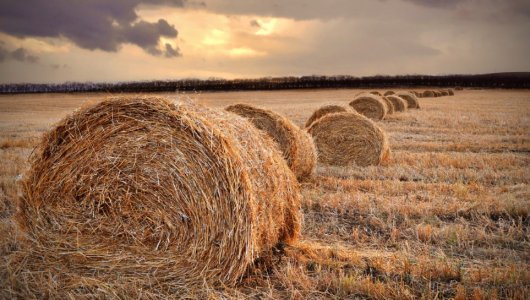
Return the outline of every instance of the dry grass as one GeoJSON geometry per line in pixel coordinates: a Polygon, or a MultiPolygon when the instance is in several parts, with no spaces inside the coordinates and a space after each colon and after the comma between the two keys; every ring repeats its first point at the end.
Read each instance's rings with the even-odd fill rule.
{"type": "Polygon", "coordinates": [[[386,134],[372,121],[364,116],[354,112],[331,113],[322,117],[312,124],[307,130],[312,136],[317,149],[319,162],[330,165],[339,166],[348,166],[354,164],[361,166],[377,165],[389,158],[390,151],[386,134]]]}
{"type": "MultiPolygon", "coordinates": [[[[378,124],[387,132],[393,151],[392,157],[384,166],[318,167],[316,178],[302,185],[303,237],[299,243],[284,248],[270,269],[258,268],[246,275],[236,287],[206,291],[210,298],[258,298],[313,299],[317,298],[426,299],[528,299],[530,295],[530,172],[530,91],[480,90],[457,90],[454,97],[420,98],[422,108],[392,115],[378,124]]],[[[54,122],[70,112],[89,96],[82,95],[25,95],[0,97],[0,140],[30,140],[41,135],[54,122]]],[[[201,103],[220,109],[231,104],[255,99],[256,103],[285,115],[302,126],[310,115],[325,103],[346,104],[359,90],[306,90],[300,91],[219,93],[194,94],[201,103]]],[[[20,251],[10,220],[13,210],[13,202],[20,189],[16,177],[27,169],[26,161],[32,146],[0,148],[0,198],[4,209],[0,223],[1,255],[2,266],[14,252],[20,251]]],[[[24,289],[24,283],[11,276],[0,266],[0,298],[12,298],[9,289],[24,289]]],[[[101,291],[116,291],[104,283],[80,278],[71,285],[101,291]]],[[[143,298],[172,298],[178,296],[161,289],[153,293],[142,293],[143,298]]],[[[141,291],[141,285],[130,283],[128,290],[141,291]]],[[[60,269],[48,274],[52,280],[60,269]]],[[[161,280],[155,273],[149,277],[153,280],[161,280]]]]}
{"type": "Polygon", "coordinates": [[[392,95],[390,95],[385,97],[389,102],[391,102],[395,112],[403,112],[407,110],[408,105],[406,101],[402,98],[398,96],[392,95]]]}
{"type": "Polygon", "coordinates": [[[387,114],[393,114],[395,111],[393,102],[386,97],[382,97],[382,99],[386,105],[387,110],[387,114]]]}
{"type": "Polygon", "coordinates": [[[315,146],[311,137],[306,131],[302,130],[290,120],[273,111],[246,104],[236,104],[225,107],[225,110],[243,117],[247,119],[257,128],[267,133],[277,144],[289,166],[299,180],[305,180],[313,175],[317,161],[317,156],[315,146]]]}
{"type": "Polygon", "coordinates": [[[358,96],[348,104],[356,111],[361,114],[373,120],[380,120],[384,119],[387,113],[387,106],[382,98],[378,95],[371,93],[373,94],[362,94],[358,96]]]}
{"type": "Polygon", "coordinates": [[[19,242],[20,249],[11,256],[6,268],[13,282],[25,288],[10,287],[7,292],[22,296],[56,297],[62,295],[73,297],[98,296],[140,297],[141,293],[154,294],[161,290],[171,293],[189,293],[192,288],[199,290],[237,283],[256,260],[270,260],[274,248],[297,240],[300,230],[300,197],[298,183],[271,139],[240,117],[186,104],[174,104],[161,98],[131,96],[107,100],[84,108],[65,118],[44,136],[30,158],[31,167],[23,182],[23,191],[16,219],[24,239],[19,242]],[[107,289],[99,290],[99,285],[105,285],[107,289]],[[50,278],[55,270],[62,271],[50,278]],[[134,284],[139,290],[129,289],[134,284]]]}
{"type": "Polygon", "coordinates": [[[405,91],[401,92],[397,93],[398,94],[396,95],[405,100],[408,106],[407,107],[408,109],[415,108],[417,109],[420,108],[419,102],[415,94],[414,94],[410,92],[403,92],[405,91]]]}
{"type": "Polygon", "coordinates": [[[338,105],[325,105],[314,111],[312,115],[309,117],[304,126],[306,128],[310,127],[315,121],[327,114],[334,113],[345,112],[349,110],[345,107],[338,105]]]}

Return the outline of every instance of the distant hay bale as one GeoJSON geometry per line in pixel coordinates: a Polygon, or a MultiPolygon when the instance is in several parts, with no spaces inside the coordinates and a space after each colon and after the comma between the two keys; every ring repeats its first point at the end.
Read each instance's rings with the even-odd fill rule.
{"type": "Polygon", "coordinates": [[[395,94],[395,92],[393,91],[386,91],[384,94],[384,96],[387,96],[395,94]]]}
{"type": "Polygon", "coordinates": [[[376,91],[371,91],[370,94],[380,96],[382,96],[380,92],[376,91]]]}
{"type": "Polygon", "coordinates": [[[444,95],[439,91],[434,91],[435,95],[435,97],[441,97],[444,95]]]}
{"type": "Polygon", "coordinates": [[[327,114],[334,113],[342,112],[346,112],[347,110],[346,108],[338,105],[326,105],[321,107],[315,111],[313,113],[310,117],[306,122],[305,124],[305,128],[309,128],[311,124],[323,116],[327,114]]]}
{"type": "Polygon", "coordinates": [[[363,94],[358,96],[348,104],[353,108],[359,113],[371,119],[376,120],[383,120],[387,112],[387,108],[384,102],[381,97],[373,95],[367,94],[363,94]]]}
{"type": "Polygon", "coordinates": [[[347,112],[335,113],[326,115],[312,124],[308,131],[313,137],[317,148],[319,161],[324,164],[340,166],[345,166],[355,164],[360,166],[377,165],[389,158],[390,151],[386,134],[371,120],[357,113],[347,112]]]}
{"type": "Polygon", "coordinates": [[[387,110],[387,114],[393,114],[395,110],[394,107],[393,102],[388,99],[386,98],[388,97],[382,97],[382,99],[386,105],[387,110]]]}
{"type": "Polygon", "coordinates": [[[455,90],[460,91],[464,90],[464,88],[459,86],[458,86],[454,88],[455,90]]]}
{"type": "Polygon", "coordinates": [[[28,284],[32,294],[54,298],[59,296],[47,294],[52,288],[61,295],[99,295],[103,298],[136,298],[163,290],[166,294],[178,294],[180,290],[195,286],[234,285],[258,257],[268,257],[277,243],[290,243],[296,240],[300,231],[300,197],[298,183],[271,139],[244,119],[236,115],[183,104],[176,104],[160,98],[133,97],[109,99],[83,108],[66,117],[44,136],[31,157],[31,166],[23,181],[24,195],[20,202],[18,220],[33,242],[18,253],[20,264],[15,275],[28,284]]]}
{"type": "Polygon", "coordinates": [[[401,97],[394,95],[390,95],[385,98],[391,102],[392,102],[393,107],[395,112],[403,112],[407,110],[407,106],[408,106],[405,100],[404,101],[401,97]]]}
{"type": "Polygon", "coordinates": [[[454,96],[454,91],[451,89],[446,90],[449,92],[447,93],[451,96],[454,96]]]}
{"type": "Polygon", "coordinates": [[[442,96],[449,96],[449,94],[447,90],[440,90],[442,91],[438,91],[440,92],[442,96]]]}
{"type": "Polygon", "coordinates": [[[416,96],[414,94],[407,92],[401,92],[396,94],[407,102],[407,108],[420,108],[419,103],[416,96]]]}
{"type": "Polygon", "coordinates": [[[272,111],[245,104],[236,104],[225,107],[225,110],[239,115],[247,119],[259,129],[267,133],[278,145],[289,166],[296,176],[301,180],[311,176],[315,169],[317,161],[315,148],[312,140],[308,133],[302,130],[292,122],[286,118],[272,111]]]}
{"type": "Polygon", "coordinates": [[[434,91],[430,90],[427,90],[422,93],[422,97],[434,97],[435,95],[434,91]]]}

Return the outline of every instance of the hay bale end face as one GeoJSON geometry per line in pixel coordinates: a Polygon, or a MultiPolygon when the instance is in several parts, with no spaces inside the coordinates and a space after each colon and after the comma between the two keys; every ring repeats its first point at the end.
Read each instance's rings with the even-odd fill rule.
{"type": "Polygon", "coordinates": [[[296,240],[300,230],[300,195],[297,181],[272,141],[243,118],[232,114],[176,104],[160,98],[129,97],[106,100],[80,110],[65,118],[44,136],[31,157],[31,166],[24,180],[24,195],[20,202],[18,220],[33,241],[22,256],[30,259],[19,272],[26,278],[32,293],[43,295],[44,285],[54,286],[61,294],[82,295],[91,286],[72,284],[82,278],[88,282],[98,282],[108,288],[97,292],[115,298],[115,291],[127,299],[140,289],[147,293],[162,290],[170,294],[194,286],[235,284],[258,257],[267,257],[275,245],[296,240]],[[63,269],[69,272],[59,272],[52,279],[41,274],[63,269]]]}
{"type": "Polygon", "coordinates": [[[401,92],[396,94],[398,96],[406,101],[407,105],[407,108],[414,108],[418,109],[420,108],[419,103],[417,98],[414,94],[407,92],[401,92]]]}
{"type": "Polygon", "coordinates": [[[387,109],[387,114],[393,114],[395,111],[393,103],[392,103],[386,96],[381,98],[383,99],[387,109]]]}
{"type": "Polygon", "coordinates": [[[400,97],[395,95],[391,95],[386,97],[390,102],[392,102],[394,109],[397,112],[404,112],[407,110],[407,106],[408,106],[405,100],[404,100],[400,97]]]}
{"type": "Polygon", "coordinates": [[[377,165],[389,158],[390,151],[386,134],[371,120],[357,113],[345,112],[329,114],[321,118],[312,124],[308,131],[313,137],[317,148],[319,161],[324,164],[340,166],[346,166],[355,164],[360,166],[377,165]]]}
{"type": "Polygon", "coordinates": [[[344,112],[348,112],[346,108],[338,105],[325,105],[313,112],[313,113],[310,117],[306,122],[305,124],[305,128],[308,128],[314,122],[325,115],[332,113],[344,112]]]}
{"type": "Polygon", "coordinates": [[[298,179],[302,180],[312,175],[315,169],[317,160],[316,155],[316,151],[312,140],[308,133],[302,130],[292,122],[286,118],[272,111],[245,104],[235,104],[225,108],[226,111],[234,113],[248,119],[257,128],[267,133],[277,144],[292,171],[294,172],[298,179]]]}
{"type": "Polygon", "coordinates": [[[359,113],[371,119],[376,120],[383,120],[387,112],[387,107],[382,98],[374,95],[366,94],[358,96],[348,104],[359,113]]]}

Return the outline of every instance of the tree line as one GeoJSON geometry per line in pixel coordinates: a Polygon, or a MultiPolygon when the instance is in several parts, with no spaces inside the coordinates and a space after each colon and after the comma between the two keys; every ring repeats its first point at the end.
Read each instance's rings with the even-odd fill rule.
{"type": "Polygon", "coordinates": [[[495,88],[526,89],[530,88],[530,72],[514,72],[510,73],[499,73],[472,75],[416,75],[380,76],[357,77],[345,75],[335,76],[309,76],[269,77],[253,79],[233,79],[229,80],[216,78],[206,79],[159,80],[151,81],[119,82],[115,83],[69,82],[57,84],[36,84],[30,83],[0,84],[0,93],[4,94],[15,93],[43,93],[108,92],[112,93],[129,92],[133,93],[142,92],[167,92],[190,91],[225,91],[303,89],[342,88],[387,88],[410,87],[452,87],[475,88],[495,88]]]}

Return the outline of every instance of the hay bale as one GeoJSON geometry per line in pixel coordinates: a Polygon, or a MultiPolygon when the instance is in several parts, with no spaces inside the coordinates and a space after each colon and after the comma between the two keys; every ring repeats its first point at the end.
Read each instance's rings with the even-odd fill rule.
{"type": "Polygon", "coordinates": [[[31,156],[31,166],[23,181],[24,195],[20,201],[18,220],[32,241],[24,254],[19,253],[16,277],[27,283],[32,294],[54,298],[53,292],[78,297],[89,295],[98,298],[127,298],[158,294],[174,295],[186,288],[236,284],[258,257],[269,257],[272,248],[279,243],[289,243],[297,239],[300,229],[300,197],[298,183],[271,139],[255,128],[245,119],[232,114],[181,104],[175,104],[160,98],[125,97],[109,99],[81,109],[68,116],[46,134],[31,156]]]}
{"type": "Polygon", "coordinates": [[[442,90],[438,91],[441,93],[441,96],[449,96],[449,94],[447,90],[442,90]]]}
{"type": "Polygon", "coordinates": [[[444,95],[439,91],[434,91],[435,95],[435,97],[441,97],[444,95]]]}
{"type": "Polygon", "coordinates": [[[434,91],[430,90],[427,90],[422,93],[422,97],[434,97],[435,95],[434,91]]]}
{"type": "Polygon", "coordinates": [[[404,101],[401,97],[394,95],[390,95],[385,98],[391,102],[394,108],[394,111],[399,112],[403,112],[407,110],[407,106],[408,106],[405,100],[404,101]]]}
{"type": "Polygon", "coordinates": [[[388,99],[386,98],[388,97],[382,97],[382,99],[386,105],[387,110],[387,114],[393,114],[395,111],[393,103],[388,99]]]}
{"type": "Polygon", "coordinates": [[[454,88],[456,91],[460,91],[464,90],[464,88],[459,86],[458,86],[454,88]]]}
{"type": "Polygon", "coordinates": [[[393,91],[386,91],[384,94],[384,96],[394,95],[396,93],[393,91]]]}
{"type": "Polygon", "coordinates": [[[380,92],[376,91],[371,91],[370,94],[378,96],[382,96],[380,92]]]}
{"type": "Polygon", "coordinates": [[[310,127],[311,124],[323,116],[327,114],[334,113],[342,112],[346,112],[347,110],[346,108],[338,105],[326,105],[321,107],[315,111],[313,113],[310,117],[306,122],[304,127],[306,128],[310,127]]]}
{"type": "Polygon", "coordinates": [[[360,166],[377,165],[389,158],[390,151],[386,134],[371,120],[357,113],[347,112],[337,113],[329,114],[319,119],[311,125],[308,131],[313,137],[317,148],[319,161],[324,164],[341,166],[345,166],[355,164],[360,166]]]}
{"type": "Polygon", "coordinates": [[[454,96],[454,91],[451,89],[446,90],[448,91],[449,96],[454,96]]]}
{"type": "Polygon", "coordinates": [[[376,120],[383,120],[387,112],[387,107],[382,98],[374,95],[367,94],[363,94],[358,96],[352,101],[348,104],[354,109],[361,114],[371,119],[376,120]]]}
{"type": "Polygon", "coordinates": [[[259,129],[267,133],[278,145],[289,166],[296,176],[301,180],[311,176],[315,169],[317,160],[316,155],[316,151],[312,140],[308,133],[302,130],[292,122],[286,118],[272,111],[245,104],[236,104],[225,107],[225,110],[239,115],[247,119],[259,129]]]}
{"type": "Polygon", "coordinates": [[[407,102],[407,108],[420,108],[418,100],[416,96],[408,92],[401,92],[396,94],[403,99],[407,102]]]}

